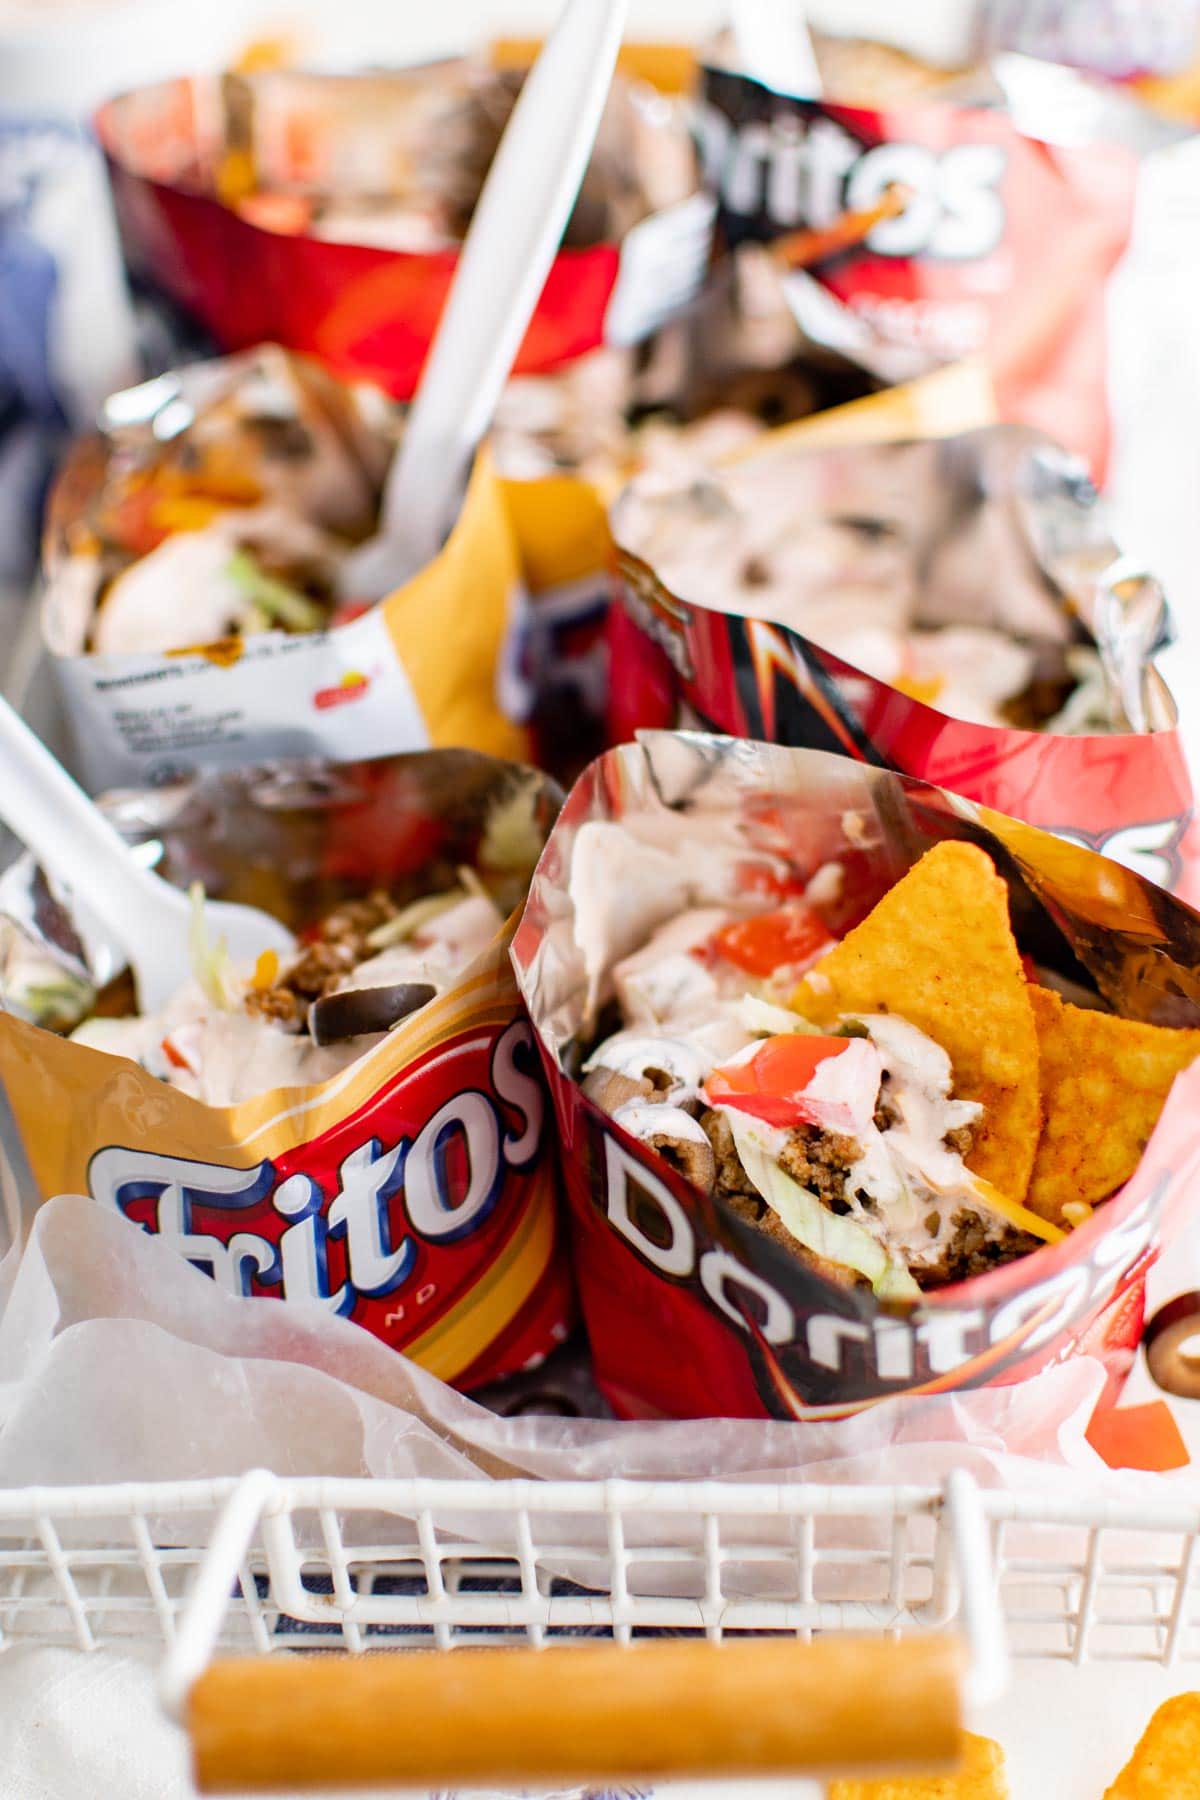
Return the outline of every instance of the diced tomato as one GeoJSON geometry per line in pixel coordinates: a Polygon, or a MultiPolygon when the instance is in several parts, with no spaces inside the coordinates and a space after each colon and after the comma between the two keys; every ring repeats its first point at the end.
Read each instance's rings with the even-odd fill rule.
{"type": "Polygon", "coordinates": [[[178,1050],[168,1037],[161,1041],[161,1048],[166,1059],[173,1067],[194,1073],[192,1065],[178,1050]]]}
{"type": "Polygon", "coordinates": [[[822,920],[807,907],[795,902],[777,910],[734,922],[715,933],[711,942],[713,950],[728,961],[754,975],[767,977],[780,967],[807,963],[834,940],[822,920]]]}
{"type": "Polygon", "coordinates": [[[1156,1472],[1164,1472],[1187,1466],[1191,1458],[1175,1417],[1166,1401],[1157,1400],[1128,1407],[1098,1407],[1086,1431],[1087,1440],[1111,1469],[1125,1468],[1156,1472]]]}
{"type": "Polygon", "coordinates": [[[738,893],[760,895],[765,898],[772,898],[780,902],[804,895],[807,883],[793,873],[761,861],[746,860],[738,864],[736,872],[738,893]]]}
{"type": "Polygon", "coordinates": [[[330,624],[333,629],[352,622],[369,611],[373,603],[362,599],[346,599],[336,605],[330,617],[330,624]]]}
{"type": "Polygon", "coordinates": [[[159,546],[169,534],[168,528],[154,517],[162,497],[153,485],[145,484],[133,487],[110,508],[105,522],[109,534],[117,544],[134,556],[146,555],[159,546]]]}
{"type": "Polygon", "coordinates": [[[704,1085],[710,1103],[725,1105],[747,1113],[777,1127],[788,1128],[811,1118],[811,1110],[805,1106],[803,1097],[821,1063],[847,1050],[850,1039],[799,1033],[774,1036],[765,1040],[755,1056],[746,1062],[713,1071],[704,1085]]]}

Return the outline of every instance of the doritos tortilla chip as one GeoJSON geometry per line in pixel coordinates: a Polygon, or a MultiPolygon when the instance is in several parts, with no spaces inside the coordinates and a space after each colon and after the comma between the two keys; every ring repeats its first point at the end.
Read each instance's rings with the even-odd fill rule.
{"type": "Polygon", "coordinates": [[[1039,1134],[1038,1045],[1029,992],[1009,921],[1007,889],[984,851],[963,842],[937,844],[883,899],[868,917],[817,965],[792,998],[794,1009],[820,1022],[848,1012],[896,1013],[927,1034],[950,1055],[956,1096],[984,1106],[967,1163],[971,1169],[1013,1200],[1025,1199],[1039,1134]]]}
{"type": "Polygon", "coordinates": [[[1092,1205],[1107,1198],[1127,1181],[1137,1166],[1177,1074],[1200,1056],[1200,1032],[1158,1027],[1072,1006],[1047,988],[1029,988],[1037,1029],[1044,1120],[1026,1203],[1042,1217],[1059,1221],[1072,1203],[1092,1205]]]}
{"type": "MultiPolygon", "coordinates": [[[[943,1003],[917,1012],[915,969],[877,958],[878,943],[909,958],[925,956],[909,922],[921,913],[956,944],[967,936],[922,898],[941,883],[971,924],[979,916],[980,971],[990,955],[1002,983],[1018,955],[1007,923],[1007,894],[987,856],[968,844],[934,850],[839,947],[819,897],[838,876],[818,873],[802,896],[749,916],[705,907],[677,912],[611,970],[623,1027],[593,1047],[583,1063],[587,1093],[604,1111],[796,1259],[841,1286],[868,1286],[882,1302],[910,1301],[1034,1251],[1063,1234],[975,1173],[968,1160],[991,1126],[985,1104],[958,1084],[956,1062],[977,1071],[988,1026],[954,969],[927,959],[918,965],[947,982],[943,1003]],[[845,985],[862,1007],[843,1003],[840,983],[823,975],[847,949],[845,985]],[[783,1010],[789,992],[799,1015],[783,1010]],[[812,971],[794,994],[796,975],[812,971]],[[882,936],[872,928],[886,914],[882,936]]],[[[607,854],[627,872],[620,889],[626,910],[639,851],[618,832],[606,837],[607,854]]],[[[1036,1120],[1036,1044],[1024,1078],[1036,1120]]],[[[1021,1022],[1018,1004],[1025,996],[1013,987],[1008,1010],[1021,1022]]]]}
{"type": "Polygon", "coordinates": [[[841,1780],[831,1783],[827,1800],[1009,1800],[1010,1789],[1006,1778],[1003,1750],[992,1740],[964,1732],[962,1766],[955,1774],[935,1777],[913,1777],[878,1780],[841,1780]]]}
{"type": "Polygon", "coordinates": [[[1200,1693],[1191,1692],[1173,1697],[1157,1709],[1125,1768],[1105,1793],[1104,1800],[1200,1800],[1200,1693]]]}

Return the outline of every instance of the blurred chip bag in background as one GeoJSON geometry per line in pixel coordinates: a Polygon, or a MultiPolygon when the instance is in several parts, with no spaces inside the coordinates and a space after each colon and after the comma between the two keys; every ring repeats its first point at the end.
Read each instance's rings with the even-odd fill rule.
{"type": "Polygon", "coordinates": [[[53,461],[70,431],[90,423],[102,398],[137,375],[133,312],[124,282],[101,158],[83,133],[71,127],[0,117],[0,582],[26,580],[35,566],[41,503],[53,461]]]}

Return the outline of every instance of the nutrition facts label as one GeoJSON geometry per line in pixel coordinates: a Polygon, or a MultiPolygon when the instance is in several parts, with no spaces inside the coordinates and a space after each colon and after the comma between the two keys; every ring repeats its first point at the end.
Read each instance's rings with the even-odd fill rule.
{"type": "Polygon", "coordinates": [[[80,762],[92,787],[155,783],[187,774],[201,762],[208,767],[236,766],[250,760],[307,755],[348,761],[427,747],[430,739],[410,682],[395,652],[379,610],[336,630],[297,638],[275,633],[168,656],[63,658],[57,666],[75,724],[80,762]]]}

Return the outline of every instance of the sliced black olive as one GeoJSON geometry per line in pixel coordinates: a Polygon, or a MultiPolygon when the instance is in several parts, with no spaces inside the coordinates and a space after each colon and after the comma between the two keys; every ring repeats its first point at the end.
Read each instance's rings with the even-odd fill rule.
{"type": "Polygon", "coordinates": [[[432,984],[417,982],[340,990],[325,995],[313,1002],[308,1013],[309,1032],[317,1046],[326,1046],[359,1036],[383,1032],[433,999],[437,991],[432,984]]]}

